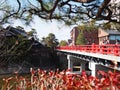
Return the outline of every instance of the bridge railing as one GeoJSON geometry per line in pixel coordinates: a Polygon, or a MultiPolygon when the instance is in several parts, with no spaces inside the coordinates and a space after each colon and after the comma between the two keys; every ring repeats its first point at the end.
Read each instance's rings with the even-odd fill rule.
{"type": "Polygon", "coordinates": [[[64,46],[56,47],[57,50],[63,50],[76,51],[82,51],[92,53],[98,53],[107,55],[111,55],[120,56],[120,44],[116,45],[114,44],[100,45],[93,44],[91,45],[82,45],[68,46],[64,46]]]}

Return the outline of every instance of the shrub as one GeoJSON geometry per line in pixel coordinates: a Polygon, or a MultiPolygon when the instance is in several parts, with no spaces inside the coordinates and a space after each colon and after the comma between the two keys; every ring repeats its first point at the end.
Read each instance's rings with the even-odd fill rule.
{"type": "Polygon", "coordinates": [[[14,76],[7,78],[3,78],[3,81],[4,83],[1,89],[2,90],[119,90],[120,88],[120,73],[113,72],[109,71],[108,73],[102,71],[98,71],[98,77],[88,76],[84,70],[81,74],[82,75],[76,74],[69,74],[70,70],[65,70],[61,71],[57,70],[55,71],[49,70],[49,71],[38,69],[39,70],[35,70],[31,68],[30,70],[31,74],[30,77],[27,77],[19,76],[16,72],[15,76],[14,76]]]}

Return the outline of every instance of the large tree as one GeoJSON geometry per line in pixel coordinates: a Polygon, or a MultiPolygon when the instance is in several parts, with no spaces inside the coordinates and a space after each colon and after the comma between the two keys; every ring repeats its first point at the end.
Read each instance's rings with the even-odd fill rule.
{"type": "Polygon", "coordinates": [[[119,9],[120,7],[119,2],[120,4],[119,0],[118,1],[117,3],[111,2],[114,0],[13,0],[2,0],[0,3],[0,14],[1,14],[0,18],[0,22],[2,23],[6,22],[10,22],[12,17],[17,18],[19,18],[24,20],[27,21],[26,24],[29,24],[30,21],[32,21],[33,16],[36,15],[41,18],[48,20],[48,19],[52,20],[53,19],[62,20],[66,22],[66,24],[72,24],[77,22],[78,21],[82,20],[87,21],[91,19],[102,20],[107,20],[107,21],[120,23],[120,19],[119,15],[120,15],[119,9]],[[10,2],[10,1],[14,4],[9,4],[10,2]]]}

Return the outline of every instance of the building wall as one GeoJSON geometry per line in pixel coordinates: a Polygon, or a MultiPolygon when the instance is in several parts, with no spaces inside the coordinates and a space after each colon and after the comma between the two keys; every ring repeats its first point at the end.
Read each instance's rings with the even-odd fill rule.
{"type": "Polygon", "coordinates": [[[99,43],[98,34],[98,30],[91,30],[89,31],[85,30],[84,33],[85,38],[87,42],[86,43],[86,44],[90,44],[90,45],[94,43],[97,44],[99,43]]]}
{"type": "Polygon", "coordinates": [[[103,30],[100,28],[98,29],[98,33],[99,43],[100,45],[104,43],[103,42],[104,40],[108,40],[108,33],[107,33],[103,30]]]}
{"type": "Polygon", "coordinates": [[[71,36],[72,44],[70,45],[77,45],[75,43],[79,33],[79,31],[77,27],[75,27],[71,30],[70,34],[71,32],[71,36]]]}
{"type": "MultiPolygon", "coordinates": [[[[85,37],[86,43],[87,44],[93,44],[91,43],[99,44],[98,34],[98,30],[93,30],[89,31],[85,30],[83,32],[85,37]]],[[[76,27],[75,27],[71,30],[70,34],[71,32],[71,36],[72,44],[70,45],[75,45],[76,40],[78,36],[78,34],[83,30],[80,30],[76,27]]]]}
{"type": "Polygon", "coordinates": [[[108,35],[108,33],[106,33],[103,29],[99,28],[98,31],[98,37],[103,37],[108,35]]]}
{"type": "Polygon", "coordinates": [[[117,40],[120,44],[120,32],[115,30],[109,30],[105,31],[104,29],[99,28],[98,32],[99,42],[100,46],[102,44],[107,44],[107,43],[112,44],[116,44],[116,42],[117,40]],[[102,43],[105,41],[106,43],[102,43]]]}

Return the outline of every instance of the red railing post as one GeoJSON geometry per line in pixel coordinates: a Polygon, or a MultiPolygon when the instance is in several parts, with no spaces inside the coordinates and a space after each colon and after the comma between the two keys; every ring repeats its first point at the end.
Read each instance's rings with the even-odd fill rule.
{"type": "Polygon", "coordinates": [[[95,53],[95,44],[93,42],[92,47],[92,52],[95,53]]]}
{"type": "Polygon", "coordinates": [[[118,50],[119,50],[118,46],[116,44],[114,50],[114,55],[117,56],[119,56],[118,50]]]}
{"type": "Polygon", "coordinates": [[[96,45],[96,52],[98,53],[100,50],[100,46],[98,45],[96,45]]]}
{"type": "Polygon", "coordinates": [[[107,47],[107,54],[111,54],[111,47],[113,46],[109,45],[107,47]]]}
{"type": "Polygon", "coordinates": [[[104,45],[101,45],[102,50],[102,54],[104,54],[104,45]]]}

